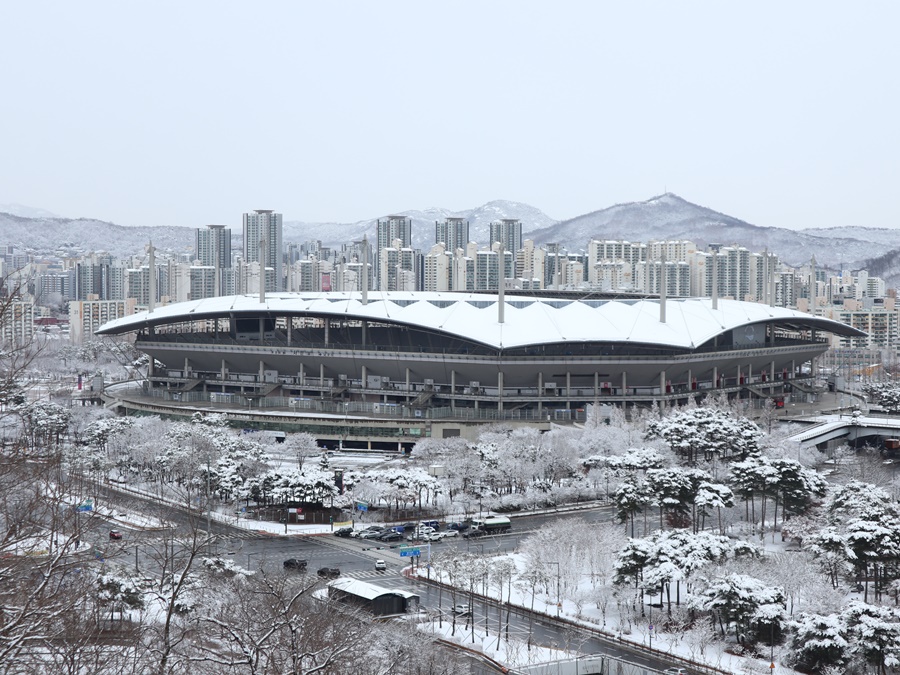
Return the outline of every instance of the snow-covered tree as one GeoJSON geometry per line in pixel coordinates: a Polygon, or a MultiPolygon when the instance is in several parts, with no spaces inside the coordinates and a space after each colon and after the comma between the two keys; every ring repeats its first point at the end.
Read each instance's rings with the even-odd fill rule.
{"type": "Polygon", "coordinates": [[[785,600],[782,588],[767,586],[759,580],[742,574],[732,573],[713,580],[704,591],[693,599],[693,603],[696,608],[711,612],[716,617],[723,635],[732,629],[739,638],[754,641],[761,639],[770,639],[770,632],[774,633],[777,639],[780,634],[785,617],[785,600]]]}
{"type": "Polygon", "coordinates": [[[710,461],[714,456],[722,459],[743,458],[758,453],[761,432],[756,424],[747,418],[734,415],[732,411],[711,407],[688,407],[674,412],[662,419],[649,422],[647,426],[647,438],[661,438],[688,463],[692,464],[702,457],[710,461]]]}
{"type": "Polygon", "coordinates": [[[848,628],[842,617],[836,613],[824,615],[802,613],[795,621],[788,622],[793,632],[791,643],[793,654],[792,660],[809,672],[821,672],[828,667],[845,668],[850,657],[850,644],[848,640],[848,628]]]}

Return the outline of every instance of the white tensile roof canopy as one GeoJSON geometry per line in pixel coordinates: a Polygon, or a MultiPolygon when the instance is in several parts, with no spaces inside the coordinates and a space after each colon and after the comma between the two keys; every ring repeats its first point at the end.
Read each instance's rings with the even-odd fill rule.
{"type": "Polygon", "coordinates": [[[262,303],[257,295],[225,296],[167,305],[109,322],[99,328],[97,334],[108,335],[132,332],[149,326],[230,316],[256,316],[262,313],[277,316],[309,316],[364,320],[402,325],[445,333],[500,349],[569,342],[616,342],[657,345],[689,349],[698,347],[715,336],[742,326],[773,321],[790,326],[807,327],[848,336],[864,336],[863,332],[841,323],[790,309],[755,303],[719,299],[714,310],[711,298],[682,298],[666,300],[665,322],[660,322],[660,301],[655,299],[570,300],[545,297],[505,296],[504,323],[499,321],[497,294],[422,292],[382,292],[372,291],[365,306],[360,293],[268,293],[262,303]]]}

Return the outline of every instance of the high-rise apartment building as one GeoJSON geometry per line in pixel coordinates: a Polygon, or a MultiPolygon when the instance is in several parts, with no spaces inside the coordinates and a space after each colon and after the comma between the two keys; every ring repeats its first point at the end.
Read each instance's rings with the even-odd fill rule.
{"type": "MultiPolygon", "coordinates": [[[[272,268],[275,287],[271,288],[267,285],[267,290],[284,290],[284,280],[282,263],[283,259],[283,215],[270,210],[256,210],[252,213],[243,213],[243,256],[245,263],[259,263],[265,268],[272,268]],[[266,251],[261,261],[260,241],[265,239],[266,244],[266,251]]],[[[264,276],[268,279],[268,273],[264,276]]]]}
{"type": "Polygon", "coordinates": [[[490,223],[489,230],[490,241],[489,244],[491,247],[498,242],[504,247],[504,250],[512,252],[514,254],[523,247],[522,223],[517,219],[501,219],[501,220],[490,223]]]}
{"type": "Polygon", "coordinates": [[[195,241],[195,256],[201,266],[228,268],[232,267],[231,242],[231,231],[225,225],[208,225],[205,229],[197,227],[195,241]]]}
{"type": "Polygon", "coordinates": [[[445,251],[451,253],[459,249],[464,249],[469,240],[469,221],[463,218],[450,217],[442,221],[435,221],[435,244],[443,244],[445,251]]]}
{"type": "Polygon", "coordinates": [[[382,249],[394,247],[394,240],[400,240],[400,248],[412,248],[411,229],[411,219],[404,216],[396,215],[391,215],[377,221],[376,232],[376,260],[378,254],[382,249]]]}

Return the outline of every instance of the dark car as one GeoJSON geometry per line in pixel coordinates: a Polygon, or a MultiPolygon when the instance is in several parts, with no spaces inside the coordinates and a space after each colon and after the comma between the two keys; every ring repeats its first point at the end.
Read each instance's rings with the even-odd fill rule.
{"type": "Polygon", "coordinates": [[[422,526],[432,527],[433,529],[437,530],[441,527],[439,521],[435,520],[424,520],[419,524],[422,526]]]}
{"type": "Polygon", "coordinates": [[[333,579],[340,577],[340,570],[336,568],[322,567],[317,570],[317,574],[319,577],[333,579]]]}
{"type": "Polygon", "coordinates": [[[353,527],[342,527],[334,531],[333,535],[340,537],[350,537],[353,531],[353,527]]]}
{"type": "Polygon", "coordinates": [[[402,535],[398,532],[392,530],[385,533],[378,537],[379,540],[385,542],[398,541],[403,539],[402,535]]]}
{"type": "Polygon", "coordinates": [[[109,534],[109,538],[112,540],[120,540],[124,537],[123,536],[120,531],[116,530],[110,530],[109,534]]]}
{"type": "Polygon", "coordinates": [[[291,570],[306,570],[307,566],[307,560],[301,559],[292,558],[284,560],[283,565],[284,569],[291,570]]]}
{"type": "Polygon", "coordinates": [[[488,532],[484,530],[478,529],[472,529],[466,532],[462,535],[466,538],[475,538],[484,536],[488,534],[488,532]]]}
{"type": "Polygon", "coordinates": [[[452,522],[447,524],[447,528],[450,530],[454,530],[462,532],[469,529],[469,524],[464,522],[452,522]]]}

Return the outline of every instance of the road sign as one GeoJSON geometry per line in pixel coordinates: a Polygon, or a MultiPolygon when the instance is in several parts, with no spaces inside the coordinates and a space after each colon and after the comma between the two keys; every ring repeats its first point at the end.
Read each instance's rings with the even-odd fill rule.
{"type": "Polygon", "coordinates": [[[361,502],[356,502],[356,506],[357,510],[362,511],[368,511],[368,503],[359,501],[361,502]]]}
{"type": "Polygon", "coordinates": [[[93,499],[85,499],[81,504],[76,507],[76,510],[82,512],[88,512],[93,511],[93,499]]]}
{"type": "Polygon", "coordinates": [[[400,553],[399,553],[401,557],[416,557],[421,555],[420,548],[413,546],[404,546],[400,548],[400,553]]]}

